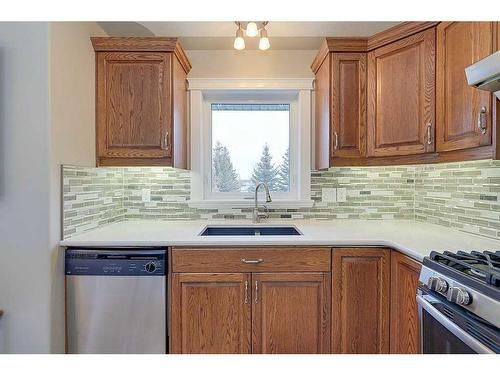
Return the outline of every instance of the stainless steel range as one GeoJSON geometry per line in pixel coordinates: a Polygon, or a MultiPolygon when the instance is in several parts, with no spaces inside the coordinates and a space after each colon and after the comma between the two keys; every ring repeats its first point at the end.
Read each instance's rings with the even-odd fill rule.
{"type": "Polygon", "coordinates": [[[500,251],[492,252],[464,252],[460,251],[456,253],[448,252],[440,253],[432,252],[429,257],[425,257],[419,279],[420,283],[417,294],[419,313],[422,353],[500,353],[500,251]]]}

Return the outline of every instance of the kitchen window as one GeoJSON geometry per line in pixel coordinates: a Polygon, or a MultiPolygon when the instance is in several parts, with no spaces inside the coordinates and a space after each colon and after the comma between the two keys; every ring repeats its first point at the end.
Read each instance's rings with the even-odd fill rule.
{"type": "Polygon", "coordinates": [[[266,182],[271,192],[288,193],[291,189],[290,182],[290,103],[235,104],[211,103],[211,163],[210,188],[211,194],[226,193],[252,193],[258,182],[266,182]]]}
{"type": "Polygon", "coordinates": [[[263,89],[262,84],[256,89],[239,87],[230,89],[194,89],[196,80],[190,80],[191,132],[191,207],[220,207],[226,205],[234,207],[248,207],[253,205],[254,189],[258,182],[268,183],[273,200],[269,207],[285,207],[310,206],[312,202],[310,198],[310,90],[278,89],[263,89]]]}

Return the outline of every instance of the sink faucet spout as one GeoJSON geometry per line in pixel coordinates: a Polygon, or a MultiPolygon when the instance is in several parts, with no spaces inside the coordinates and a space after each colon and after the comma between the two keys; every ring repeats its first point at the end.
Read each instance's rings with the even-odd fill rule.
{"type": "MultiPolygon", "coordinates": [[[[266,203],[268,203],[272,202],[272,201],[268,185],[265,182],[261,182],[257,184],[255,189],[254,204],[252,219],[253,223],[259,223],[262,216],[259,213],[258,208],[259,210],[258,203],[258,191],[261,186],[263,186],[265,190],[266,198],[266,203]]],[[[268,215],[264,215],[264,217],[268,217],[268,215]]]]}

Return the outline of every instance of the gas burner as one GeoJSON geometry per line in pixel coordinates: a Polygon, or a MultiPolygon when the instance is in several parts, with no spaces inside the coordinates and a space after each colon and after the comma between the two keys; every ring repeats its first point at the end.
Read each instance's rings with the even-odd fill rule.
{"type": "Polygon", "coordinates": [[[500,287],[500,251],[492,252],[487,251],[483,252],[474,251],[470,252],[459,251],[455,254],[446,250],[443,254],[432,252],[429,259],[446,266],[466,275],[474,278],[488,285],[491,285],[498,288],[500,287]]]}

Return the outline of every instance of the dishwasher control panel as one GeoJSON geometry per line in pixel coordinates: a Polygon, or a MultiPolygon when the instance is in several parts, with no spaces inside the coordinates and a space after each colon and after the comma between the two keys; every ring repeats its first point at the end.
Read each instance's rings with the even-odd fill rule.
{"type": "Polygon", "coordinates": [[[104,250],[84,249],[74,249],[70,248],[66,250],[65,259],[65,271],[66,275],[91,275],[114,276],[162,276],[166,275],[166,250],[120,249],[108,249],[104,250]]]}

